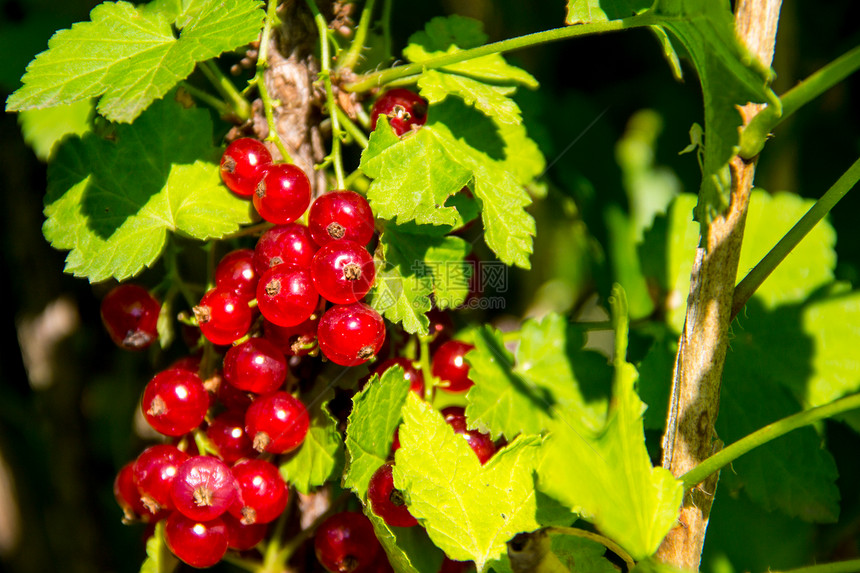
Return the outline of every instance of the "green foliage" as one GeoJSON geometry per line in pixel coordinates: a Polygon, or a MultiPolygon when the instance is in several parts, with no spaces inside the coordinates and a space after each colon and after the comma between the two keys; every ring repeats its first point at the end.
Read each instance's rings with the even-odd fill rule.
{"type": "Polygon", "coordinates": [[[197,63],[241,47],[258,38],[263,15],[256,0],[194,0],[180,4],[169,0],[156,0],[151,3],[138,6],[123,1],[102,3],[91,11],[91,21],[76,24],[70,29],[57,32],[50,41],[48,50],[39,54],[29,66],[22,80],[24,86],[10,96],[6,104],[7,112],[58,106],[99,96],[98,112],[111,121],[132,122],[154,101],[164,96],[178,82],[189,76],[197,63]]]}
{"type": "Polygon", "coordinates": [[[45,162],[49,159],[54,148],[65,136],[74,135],[81,137],[91,129],[90,121],[93,114],[93,106],[91,101],[83,100],[77,102],[45,109],[36,109],[19,112],[18,118],[25,141],[32,147],[36,155],[45,162]]]}
{"type": "Polygon", "coordinates": [[[164,534],[165,520],[160,520],[155,526],[153,533],[146,541],[146,558],[142,564],[140,569],[140,573],[167,573],[174,570],[178,562],[169,550],[164,538],[164,534]]]}

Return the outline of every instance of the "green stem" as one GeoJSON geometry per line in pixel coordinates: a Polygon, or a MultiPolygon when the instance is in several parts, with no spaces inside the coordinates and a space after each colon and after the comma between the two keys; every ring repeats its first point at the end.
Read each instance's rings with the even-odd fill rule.
{"type": "Polygon", "coordinates": [[[561,534],[585,538],[601,544],[619,556],[626,563],[628,572],[633,570],[635,566],[635,562],[631,556],[619,545],[610,539],[598,534],[589,531],[571,527],[551,526],[546,528],[546,531],[551,534],[561,534]]]}
{"type": "Polygon", "coordinates": [[[251,116],[251,105],[233,83],[221,70],[213,61],[209,60],[200,63],[200,70],[212,84],[215,89],[231,104],[232,110],[241,122],[247,121],[251,116]]]}
{"type": "Polygon", "coordinates": [[[328,39],[328,28],[327,23],[313,0],[306,0],[314,18],[320,38],[321,62],[321,69],[319,76],[324,82],[327,102],[326,103],[331,121],[332,133],[332,148],[330,157],[334,168],[337,189],[344,189],[344,173],[341,149],[343,133],[340,126],[339,118],[336,112],[337,104],[334,95],[331,77],[331,58],[328,39]]]}
{"type": "Polygon", "coordinates": [[[849,76],[860,67],[860,45],[829,63],[795,86],[781,97],[782,106],[768,106],[755,116],[742,132],[739,155],[747,160],[757,155],[765,145],[769,134],[773,129],[803,106],[849,76]]]}
{"type": "Polygon", "coordinates": [[[346,112],[341,109],[339,105],[335,107],[338,118],[342,123],[343,128],[346,133],[353,138],[354,141],[364,149],[366,149],[368,145],[368,138],[364,133],[355,123],[351,121],[346,112]]]}
{"type": "Polygon", "coordinates": [[[336,70],[353,69],[357,64],[362,52],[369,29],[375,2],[375,0],[367,0],[363,9],[358,25],[355,30],[355,34],[352,43],[344,56],[337,65],[336,70]]]}
{"type": "Polygon", "coordinates": [[[822,564],[798,568],[782,572],[768,572],[771,573],[853,573],[860,572],[860,559],[856,559],[822,564]]]}
{"type": "Polygon", "coordinates": [[[181,87],[185,90],[195,99],[213,108],[221,117],[225,117],[235,112],[233,108],[232,108],[223,101],[203,90],[196,87],[186,81],[180,82],[181,87]]]}
{"type": "Polygon", "coordinates": [[[849,168],[833,185],[783,237],[771,250],[744,278],[735,288],[732,304],[732,319],[736,316],[756,290],[780,263],[812,229],[815,225],[825,217],[832,209],[856,184],[860,178],[860,157],[849,168]]]}
{"type": "Polygon", "coordinates": [[[686,488],[690,488],[705,480],[710,475],[719,470],[744,454],[793,430],[839,414],[860,408],[860,393],[842,398],[828,404],[802,411],[772,423],[744,437],[704,460],[680,478],[686,488]]]}
{"type": "Polygon", "coordinates": [[[281,103],[273,101],[269,94],[265,81],[265,72],[268,67],[268,51],[273,27],[278,20],[276,9],[280,0],[268,0],[266,16],[264,20],[264,25],[261,37],[256,69],[256,73],[252,81],[257,87],[262,101],[268,128],[268,133],[266,140],[274,143],[282,156],[283,160],[288,163],[294,163],[280,138],[274,117],[274,108],[281,103]]]}
{"type": "Polygon", "coordinates": [[[433,338],[431,335],[419,335],[420,354],[419,359],[419,366],[425,383],[424,396],[425,401],[432,402],[434,397],[436,387],[439,383],[438,378],[433,374],[430,362],[430,354],[429,345],[433,338]]]}
{"type": "Polygon", "coordinates": [[[389,61],[392,57],[392,40],[390,28],[391,28],[391,20],[393,0],[384,0],[382,10],[381,21],[383,32],[383,49],[384,61],[389,61]]]}
{"type": "Polygon", "coordinates": [[[623,19],[557,28],[530,34],[440,56],[423,61],[399,66],[363,75],[355,81],[345,85],[344,89],[354,92],[363,91],[386,84],[402,77],[418,74],[426,70],[438,68],[492,54],[505,52],[570,38],[587,35],[617,31],[632,28],[658,24],[662,20],[646,13],[623,19]]]}

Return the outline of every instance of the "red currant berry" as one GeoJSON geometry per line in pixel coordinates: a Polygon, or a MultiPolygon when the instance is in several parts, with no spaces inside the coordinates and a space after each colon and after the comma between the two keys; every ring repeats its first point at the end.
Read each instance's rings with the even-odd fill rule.
{"type": "Polygon", "coordinates": [[[234,292],[215,288],[206,293],[201,299],[200,304],[194,307],[193,311],[203,335],[212,343],[218,345],[227,345],[244,336],[250,328],[253,316],[252,310],[248,305],[248,300],[234,292]]]}
{"type": "Polygon", "coordinates": [[[380,96],[373,105],[371,112],[371,127],[375,129],[378,118],[382,114],[388,117],[389,123],[396,134],[400,136],[426,123],[428,104],[426,100],[417,94],[409,90],[401,88],[395,88],[387,91],[380,96]]]}
{"type": "Polygon", "coordinates": [[[142,502],[151,514],[156,514],[164,510],[173,510],[174,506],[170,494],[171,485],[180,465],[186,461],[190,456],[173,445],[159,444],[149,447],[139,454],[133,465],[133,477],[141,498],[142,502]]]}
{"type": "Polygon", "coordinates": [[[256,398],[246,412],[246,432],[252,439],[256,451],[280,454],[289,452],[299,447],[304,440],[309,428],[309,417],[306,407],[301,401],[283,390],[256,398]]]}
{"type": "Polygon", "coordinates": [[[296,222],[272,227],[263,233],[257,241],[254,251],[254,267],[259,276],[263,274],[270,268],[282,264],[292,265],[305,268],[309,268],[314,255],[318,248],[317,244],[312,240],[311,235],[307,227],[296,222]]]}
{"type": "Polygon", "coordinates": [[[364,363],[379,352],[385,337],[385,327],[382,317],[368,305],[357,302],[347,305],[337,305],[329,309],[320,320],[318,334],[320,349],[329,360],[343,366],[354,366],[364,363]]]}
{"type": "Polygon", "coordinates": [[[275,391],[282,385],[286,378],[287,370],[286,356],[273,343],[264,338],[250,338],[241,344],[231,347],[225,355],[223,367],[224,377],[227,382],[242,390],[259,394],[263,394],[275,391]]]}
{"type": "Polygon", "coordinates": [[[383,519],[389,526],[404,527],[411,527],[417,525],[417,520],[409,512],[402,493],[394,487],[392,470],[393,462],[386,462],[375,471],[370,480],[368,490],[368,500],[374,513],[383,519]]]}
{"type": "Polygon", "coordinates": [[[452,340],[444,343],[437,349],[432,358],[432,374],[441,380],[440,387],[450,392],[462,392],[467,390],[474,384],[468,377],[470,367],[464,356],[475,347],[462,341],[452,340]]]}
{"type": "Polygon", "coordinates": [[[265,169],[272,163],[272,158],[270,153],[263,143],[255,139],[249,138],[240,138],[230,143],[221,158],[220,169],[222,179],[227,187],[237,194],[243,196],[252,196],[258,183],[262,177],[265,169]]]}
{"type": "Polygon", "coordinates": [[[102,322],[111,338],[118,346],[130,350],[141,350],[147,347],[157,339],[157,321],[161,307],[160,303],[143,287],[133,284],[123,284],[112,289],[102,300],[100,308],[102,322]]]}
{"type": "Polygon", "coordinates": [[[142,411],[147,421],[157,432],[169,436],[177,436],[190,432],[201,424],[210,405],[210,398],[199,377],[195,374],[186,370],[176,369],[169,369],[156,374],[147,384],[144,390],[141,406],[142,411]]]}
{"type": "Polygon", "coordinates": [[[369,291],[375,278],[375,268],[373,258],[365,248],[357,243],[347,240],[331,241],[321,248],[314,256],[311,271],[316,291],[328,301],[337,304],[349,304],[362,299],[369,291]]]}
{"type": "Polygon", "coordinates": [[[200,356],[186,356],[173,361],[167,369],[179,369],[184,370],[198,375],[200,368],[200,356]]]}
{"type": "Polygon", "coordinates": [[[239,460],[234,466],[232,470],[239,486],[239,495],[229,510],[232,515],[240,519],[243,524],[268,523],[279,517],[286,507],[289,496],[289,490],[277,467],[268,461],[257,459],[239,460]]]}
{"type": "Polygon", "coordinates": [[[245,412],[252,402],[254,396],[250,393],[240,390],[231,384],[222,379],[215,389],[215,395],[220,403],[229,410],[245,412]]]}
{"type": "Polygon", "coordinates": [[[256,458],[257,452],[253,447],[252,441],[245,431],[245,411],[226,410],[214,418],[207,428],[207,436],[218,449],[219,456],[227,463],[231,464],[242,458],[256,458]]]}
{"type": "Polygon", "coordinates": [[[390,368],[397,365],[401,366],[404,371],[404,376],[410,383],[410,390],[415,393],[420,397],[423,397],[424,391],[424,379],[420,369],[416,368],[413,362],[403,357],[393,357],[381,362],[373,371],[381,377],[384,372],[390,368]]]}
{"type": "Polygon", "coordinates": [[[464,408],[452,406],[444,409],[441,412],[447,422],[453,429],[455,433],[463,436],[469,444],[477,456],[481,464],[485,464],[493,455],[496,451],[496,446],[488,434],[482,433],[476,430],[468,430],[467,428],[464,408]]]}
{"type": "Polygon", "coordinates": [[[225,513],[219,518],[223,520],[226,527],[228,544],[228,548],[240,551],[246,551],[252,549],[264,539],[268,530],[268,524],[261,523],[245,524],[233,516],[229,513],[225,513]]]}
{"type": "Polygon", "coordinates": [[[264,337],[272,342],[287,356],[304,356],[317,347],[317,333],[319,317],[313,316],[309,319],[296,326],[286,327],[279,326],[264,319],[263,325],[264,331],[264,337]]]}
{"type": "Polygon", "coordinates": [[[252,197],[253,203],[261,217],[267,221],[277,224],[283,224],[290,223],[302,216],[309,206],[311,198],[310,182],[306,174],[298,167],[292,164],[281,163],[272,165],[268,168],[258,184],[252,197]]]}
{"type": "Polygon", "coordinates": [[[134,470],[133,472],[134,460],[125,464],[116,475],[113,486],[113,493],[118,504],[123,511],[123,522],[128,523],[143,518],[148,518],[152,515],[142,501],[140,493],[134,481],[134,470]]]}
{"type": "Polygon", "coordinates": [[[170,550],[181,560],[192,567],[201,568],[211,567],[220,561],[226,553],[228,546],[226,526],[220,517],[209,521],[199,521],[187,517],[180,512],[173,512],[167,519],[165,527],[165,540],[170,550]]]}
{"type": "Polygon", "coordinates": [[[238,490],[236,481],[229,467],[223,462],[215,457],[198,455],[188,459],[179,467],[171,486],[171,497],[177,510],[193,520],[208,521],[221,515],[233,504],[237,497],[238,490]]]}
{"type": "Polygon", "coordinates": [[[314,545],[317,558],[324,568],[331,573],[349,573],[362,571],[373,563],[382,549],[369,520],[364,514],[355,512],[341,512],[331,516],[320,524],[315,534],[314,545]]]}
{"type": "Polygon", "coordinates": [[[254,299],[259,275],[256,271],[253,263],[254,251],[250,249],[238,249],[228,253],[222,257],[215,270],[214,275],[216,287],[221,290],[232,291],[249,300],[254,299]]]}
{"type": "Polygon", "coordinates": [[[314,285],[310,270],[286,264],[282,264],[271,268],[262,275],[257,288],[257,296],[258,308],[265,319],[280,326],[296,326],[308,320],[317,308],[319,301],[319,296],[314,285]]]}
{"type": "Polygon", "coordinates": [[[350,190],[339,190],[326,193],[318,197],[311,206],[308,216],[308,229],[312,238],[318,245],[322,246],[331,241],[343,239],[351,240],[361,245],[367,245],[374,233],[374,218],[370,207],[367,201],[362,195],[350,190]]]}

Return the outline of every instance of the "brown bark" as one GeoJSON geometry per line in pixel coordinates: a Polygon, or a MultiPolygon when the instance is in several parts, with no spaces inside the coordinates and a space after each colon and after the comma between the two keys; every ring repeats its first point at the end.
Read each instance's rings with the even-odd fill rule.
{"type": "MultiPolygon", "coordinates": [[[[697,253],[693,268],[685,325],[679,342],[666,435],[663,444],[664,454],[663,465],[676,476],[684,474],[721,447],[713,428],[719,408],[721,374],[726,354],[731,316],[731,306],[747,210],[756,162],[734,157],[731,162],[732,188],[730,205],[727,211],[709,225],[697,253]]],[[[698,570],[710,512],[719,476],[717,472],[685,494],[678,525],[668,534],[656,554],[661,561],[688,570],[698,570]]],[[[771,64],[781,0],[740,0],[737,7],[736,30],[749,49],[766,65],[771,64]]],[[[759,111],[760,106],[749,104],[742,109],[744,125],[759,111]]]]}

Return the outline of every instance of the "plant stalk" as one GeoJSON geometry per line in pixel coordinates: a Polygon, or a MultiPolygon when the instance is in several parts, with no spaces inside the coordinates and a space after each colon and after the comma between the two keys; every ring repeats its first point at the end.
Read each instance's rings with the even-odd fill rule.
{"type": "Polygon", "coordinates": [[[272,100],[265,82],[265,72],[268,67],[268,52],[271,40],[272,28],[278,20],[276,12],[279,0],[268,0],[266,15],[259,48],[256,73],[253,81],[257,86],[262,102],[268,130],[266,140],[274,143],[281,155],[283,160],[288,163],[294,163],[283,142],[280,137],[274,115],[274,109],[279,103],[272,100]]]}
{"type": "Polygon", "coordinates": [[[344,69],[352,70],[355,67],[359,60],[369,29],[375,4],[375,0],[367,0],[361,14],[358,25],[355,30],[355,34],[352,43],[345,55],[341,58],[336,67],[337,72],[344,69]]]}
{"type": "Polygon", "coordinates": [[[212,60],[208,60],[200,63],[200,70],[208,79],[223,98],[228,102],[232,110],[241,122],[247,121],[251,116],[251,105],[233,83],[212,60]]]}

